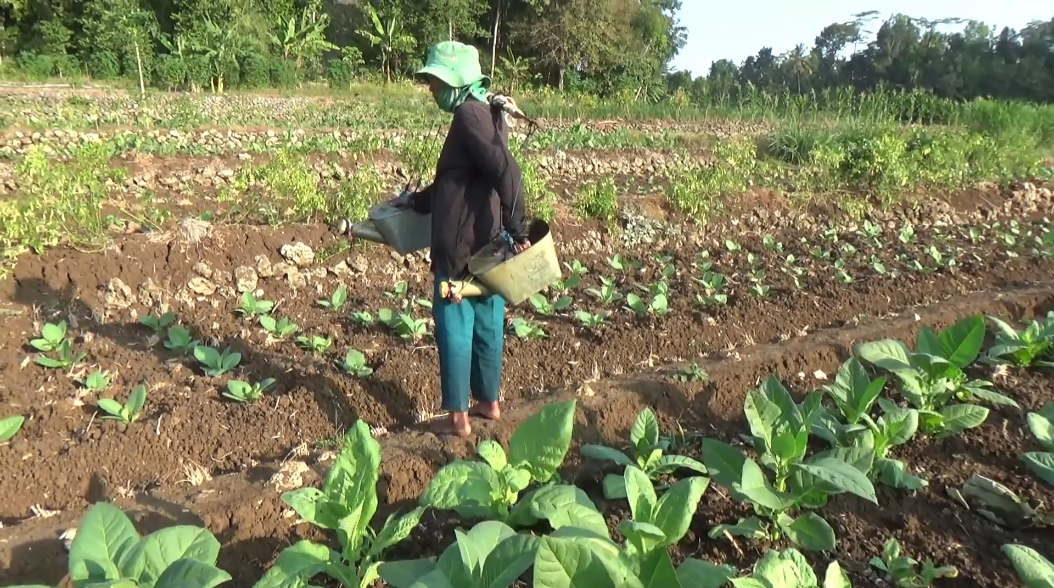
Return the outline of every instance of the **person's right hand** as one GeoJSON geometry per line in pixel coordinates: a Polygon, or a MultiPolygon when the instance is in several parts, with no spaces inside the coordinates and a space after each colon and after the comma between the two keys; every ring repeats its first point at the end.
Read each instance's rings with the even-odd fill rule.
{"type": "Polygon", "coordinates": [[[409,193],[407,194],[403,194],[399,196],[392,200],[390,204],[394,207],[398,209],[407,209],[413,207],[413,197],[416,195],[413,193],[409,193]]]}
{"type": "Polygon", "coordinates": [[[531,245],[530,241],[526,239],[514,242],[513,247],[514,252],[517,254],[521,253],[527,250],[531,245]]]}

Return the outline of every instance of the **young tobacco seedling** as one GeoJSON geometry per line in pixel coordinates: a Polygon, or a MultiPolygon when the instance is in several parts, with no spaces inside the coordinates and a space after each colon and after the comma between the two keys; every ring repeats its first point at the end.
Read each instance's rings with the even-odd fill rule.
{"type": "Polygon", "coordinates": [[[43,326],[41,336],[30,341],[30,345],[39,351],[47,353],[59,350],[66,341],[67,329],[67,324],[64,320],[56,324],[48,323],[43,326]]]}
{"type": "Polygon", "coordinates": [[[603,286],[599,289],[593,288],[587,289],[587,292],[600,300],[604,305],[610,305],[623,299],[623,295],[617,291],[614,280],[601,276],[600,280],[603,286]]]}
{"type": "Polygon", "coordinates": [[[692,363],[691,365],[677,372],[673,376],[675,380],[683,382],[691,382],[708,380],[709,375],[696,363],[692,363]]]}
{"type": "Polygon", "coordinates": [[[917,352],[911,352],[904,343],[894,339],[888,339],[862,344],[857,347],[857,353],[864,361],[893,373],[900,382],[899,391],[918,410],[920,425],[925,433],[942,437],[959,433],[982,424],[988,416],[988,409],[968,401],[978,399],[991,403],[1019,407],[1015,401],[991,389],[993,383],[982,380],[969,380],[963,370],[976,360],[982,347],[985,330],[983,315],[975,315],[963,319],[943,330],[939,335],[927,326],[920,327],[916,341],[917,352]],[[964,404],[948,404],[954,399],[961,400],[964,404]]]}
{"type": "Polygon", "coordinates": [[[526,489],[532,481],[544,484],[552,479],[570,447],[576,400],[552,403],[527,419],[513,432],[507,456],[500,443],[486,439],[477,446],[477,452],[485,461],[457,460],[439,469],[420,499],[421,506],[444,510],[453,510],[463,517],[482,517],[509,522],[512,514],[511,507],[516,503],[520,493],[526,489]]]}
{"type": "Polygon", "coordinates": [[[1050,312],[1043,324],[1033,319],[1023,331],[1018,331],[1007,323],[996,317],[988,317],[997,327],[995,343],[981,360],[987,363],[1009,363],[1018,367],[1054,367],[1054,312],[1050,312]]]}
{"type": "Polygon", "coordinates": [[[380,309],[378,312],[378,320],[389,327],[393,331],[403,340],[410,340],[417,341],[427,333],[427,321],[423,319],[416,319],[411,315],[407,313],[402,313],[397,316],[389,309],[380,309]]]}
{"type": "Polygon", "coordinates": [[[70,368],[80,363],[87,355],[85,352],[72,353],[71,346],[69,339],[64,339],[59,346],[57,358],[51,358],[42,356],[35,358],[35,363],[47,368],[64,369],[70,368]]]}
{"type": "Polygon", "coordinates": [[[340,285],[331,296],[329,300],[318,300],[318,303],[321,307],[333,310],[339,310],[343,308],[347,300],[348,294],[346,286],[340,285]]]}
{"type": "Polygon", "coordinates": [[[369,376],[373,373],[373,369],[367,365],[365,356],[361,351],[354,349],[350,349],[347,353],[340,367],[347,373],[358,378],[365,378],[369,376]]]}
{"type": "Polygon", "coordinates": [[[240,299],[240,305],[237,311],[241,315],[249,317],[254,317],[264,315],[272,311],[275,305],[273,301],[257,299],[252,292],[247,291],[243,293],[240,299]]]}
{"type": "Polygon", "coordinates": [[[534,324],[522,318],[515,318],[511,322],[515,335],[522,339],[542,339],[548,337],[543,328],[539,325],[534,324]]]}
{"type": "Polygon", "coordinates": [[[542,294],[538,293],[532,295],[528,300],[532,307],[540,314],[544,316],[550,316],[566,309],[573,303],[573,299],[569,296],[560,296],[555,302],[551,302],[547,297],[542,294]]]}
{"type": "Polygon", "coordinates": [[[100,392],[104,390],[110,385],[111,377],[108,373],[100,370],[95,370],[85,378],[78,381],[86,388],[95,392],[100,392]]]}
{"type": "Polygon", "coordinates": [[[750,441],[760,456],[761,466],[730,445],[713,439],[703,439],[703,461],[714,480],[729,491],[734,499],[751,504],[757,516],[749,517],[733,525],[718,525],[711,530],[710,537],[717,538],[726,533],[752,538],[780,539],[784,536],[806,550],[833,550],[836,544],[835,532],[826,521],[813,511],[794,518],[791,513],[800,509],[811,509],[823,506],[831,495],[851,493],[877,505],[874,487],[866,475],[872,467],[874,451],[864,448],[837,448],[807,457],[811,415],[803,413],[781,382],[771,375],[761,387],[750,391],[746,396],[744,409],[751,431],[750,441]],[[769,479],[762,465],[771,472],[773,479],[769,479]]]}
{"type": "Polygon", "coordinates": [[[894,537],[885,541],[882,557],[875,557],[870,560],[870,565],[888,574],[899,588],[925,588],[931,586],[936,579],[943,578],[958,578],[958,571],[956,567],[952,566],[935,567],[929,559],[923,564],[921,572],[916,571],[917,561],[909,557],[900,555],[900,544],[894,537]]]}
{"type": "Polygon", "coordinates": [[[275,378],[267,378],[262,381],[255,384],[251,384],[247,382],[238,380],[229,380],[227,386],[227,391],[223,392],[222,396],[229,398],[238,402],[249,403],[257,401],[262,395],[264,391],[275,383],[275,378]]]}
{"type": "Polygon", "coordinates": [[[20,415],[15,415],[0,419],[0,443],[5,443],[14,437],[20,430],[24,422],[24,416],[20,415]]]}
{"type": "Polygon", "coordinates": [[[139,323],[147,327],[156,333],[160,333],[164,329],[168,328],[174,321],[177,315],[174,311],[169,311],[160,316],[146,315],[139,319],[139,323]]]}
{"type": "Polygon", "coordinates": [[[284,549],[275,563],[259,581],[258,586],[306,586],[315,575],[324,574],[347,588],[368,588],[380,577],[378,572],[385,551],[406,538],[419,524],[425,507],[418,507],[398,517],[394,513],[387,518],[379,531],[374,531],[369,524],[378,507],[377,486],[381,461],[380,447],[364,421],[358,420],[346,436],[342,448],[333,465],[326,475],[321,488],[303,488],[284,493],[281,498],[302,518],[318,527],[335,532],[341,548],[339,552],[324,545],[302,540],[284,549]]]}
{"type": "Polygon", "coordinates": [[[138,419],[146,401],[146,385],[138,385],[130,394],[127,401],[124,405],[117,401],[112,399],[105,398],[98,401],[98,407],[109,414],[101,418],[105,419],[118,420],[126,424],[130,424],[134,422],[138,419]]]}
{"type": "Polygon", "coordinates": [[[650,314],[662,316],[670,312],[666,295],[661,293],[655,294],[651,300],[646,305],[639,295],[630,292],[626,297],[627,307],[637,315],[650,314]]]}
{"type": "Polygon", "coordinates": [[[204,367],[205,374],[212,377],[217,377],[234,369],[241,362],[241,354],[237,352],[232,352],[229,346],[225,348],[222,353],[211,347],[199,345],[194,348],[194,356],[204,367]]]}
{"type": "Polygon", "coordinates": [[[129,518],[120,509],[106,502],[99,502],[92,506],[82,518],[69,550],[68,577],[72,588],[85,588],[104,585],[116,588],[213,588],[233,579],[229,574],[216,566],[221,544],[207,529],[188,525],[180,525],[164,528],[141,538],[129,518]]]}
{"type": "MultiPolygon", "coordinates": [[[[660,476],[672,473],[678,469],[684,468],[705,475],[708,471],[703,464],[689,457],[674,455],[663,455],[670,447],[670,441],[661,437],[658,422],[650,408],[645,408],[638,414],[630,431],[630,456],[612,447],[593,444],[584,444],[581,448],[581,452],[584,456],[594,459],[611,461],[624,467],[637,466],[653,481],[660,476]]],[[[623,475],[606,474],[603,481],[604,496],[609,500],[626,498],[626,489],[623,475]]]]}
{"type": "Polygon", "coordinates": [[[769,549],[759,561],[754,564],[752,577],[738,578],[730,580],[735,588],[851,588],[850,580],[837,561],[832,561],[827,567],[822,585],[809,563],[795,548],[788,548],[780,552],[769,549]]]}
{"type": "Polygon", "coordinates": [[[575,312],[575,316],[585,327],[595,331],[600,327],[607,324],[607,320],[610,315],[609,311],[604,311],[594,314],[581,310],[575,312]]]}
{"type": "Polygon", "coordinates": [[[284,317],[278,320],[268,315],[264,315],[259,318],[260,326],[277,339],[285,339],[299,331],[299,326],[291,321],[288,317],[284,317]]]}
{"type": "Polygon", "coordinates": [[[184,355],[199,346],[200,341],[193,339],[189,330],[179,325],[176,325],[168,329],[168,338],[164,345],[168,349],[184,355]]]}
{"type": "Polygon", "coordinates": [[[317,354],[321,354],[327,351],[332,346],[332,339],[316,335],[311,337],[303,336],[297,337],[297,343],[301,345],[304,348],[317,354]]]}
{"type": "Polygon", "coordinates": [[[368,326],[374,324],[375,321],[373,315],[367,311],[351,312],[349,316],[353,323],[355,323],[368,326]]]}

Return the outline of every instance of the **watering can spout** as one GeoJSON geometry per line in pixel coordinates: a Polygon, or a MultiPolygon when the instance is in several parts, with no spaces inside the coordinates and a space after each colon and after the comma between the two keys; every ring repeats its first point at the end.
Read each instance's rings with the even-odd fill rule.
{"type": "Polygon", "coordinates": [[[378,243],[384,245],[388,245],[384,237],[380,232],[372,221],[368,220],[352,224],[345,232],[352,237],[378,243]]]}

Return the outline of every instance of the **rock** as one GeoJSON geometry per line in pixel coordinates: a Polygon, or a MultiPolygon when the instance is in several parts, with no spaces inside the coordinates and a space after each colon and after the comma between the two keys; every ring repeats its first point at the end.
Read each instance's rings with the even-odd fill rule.
{"type": "Polygon", "coordinates": [[[115,277],[110,280],[105,287],[102,296],[103,301],[107,309],[111,310],[116,309],[124,309],[129,307],[135,303],[136,299],[131,290],[123,281],[115,277]]]}
{"type": "Polygon", "coordinates": [[[138,297],[141,303],[149,307],[162,304],[164,293],[152,278],[147,278],[145,282],[138,287],[138,297]]]}
{"type": "Polygon", "coordinates": [[[193,267],[193,271],[201,277],[206,278],[211,278],[213,274],[213,270],[209,266],[203,262],[198,261],[193,267]]]}
{"type": "Polygon", "coordinates": [[[337,264],[328,270],[339,278],[345,279],[350,277],[352,272],[348,265],[346,260],[342,260],[337,264]]]}
{"type": "Polygon", "coordinates": [[[274,275],[274,271],[270,259],[262,254],[255,257],[256,267],[256,271],[259,277],[270,277],[274,275]]]}
{"type": "Polygon", "coordinates": [[[255,290],[258,282],[258,276],[255,270],[247,266],[239,266],[234,270],[235,288],[238,293],[242,293],[255,290]]]}
{"type": "Polygon", "coordinates": [[[366,257],[362,254],[358,254],[352,261],[350,265],[351,269],[358,273],[365,273],[369,268],[369,263],[366,257]]]}
{"type": "Polygon", "coordinates": [[[216,285],[204,277],[196,276],[189,281],[188,288],[199,295],[206,296],[212,295],[216,290],[216,285]]]}
{"type": "Polygon", "coordinates": [[[280,251],[281,255],[288,261],[299,267],[305,267],[314,262],[315,255],[312,249],[307,245],[301,242],[283,245],[280,251]]]}

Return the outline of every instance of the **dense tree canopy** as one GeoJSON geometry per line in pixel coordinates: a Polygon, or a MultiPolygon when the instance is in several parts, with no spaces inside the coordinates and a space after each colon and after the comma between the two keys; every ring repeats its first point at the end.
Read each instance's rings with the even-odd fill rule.
{"type": "Polygon", "coordinates": [[[226,87],[292,86],[306,80],[325,78],[338,87],[366,74],[394,80],[419,65],[429,44],[452,38],[480,46],[487,70],[493,68],[503,86],[544,85],[559,89],[650,102],[671,99],[701,103],[734,100],[759,93],[815,95],[843,88],[923,90],[951,99],[994,97],[1054,102],[1054,20],[1033,23],[1019,32],[1006,28],[997,32],[982,23],[948,19],[934,22],[897,15],[880,23],[876,12],[859,14],[853,21],[828,25],[813,40],[780,55],[765,47],[739,65],[725,59],[712,64],[707,75],[695,79],[687,72],[671,71],[670,64],[685,44],[687,32],[676,19],[682,0],[0,0],[0,58],[32,77],[87,75],[97,79],[136,78],[141,70],[146,84],[162,87],[222,90],[226,87]]]}

